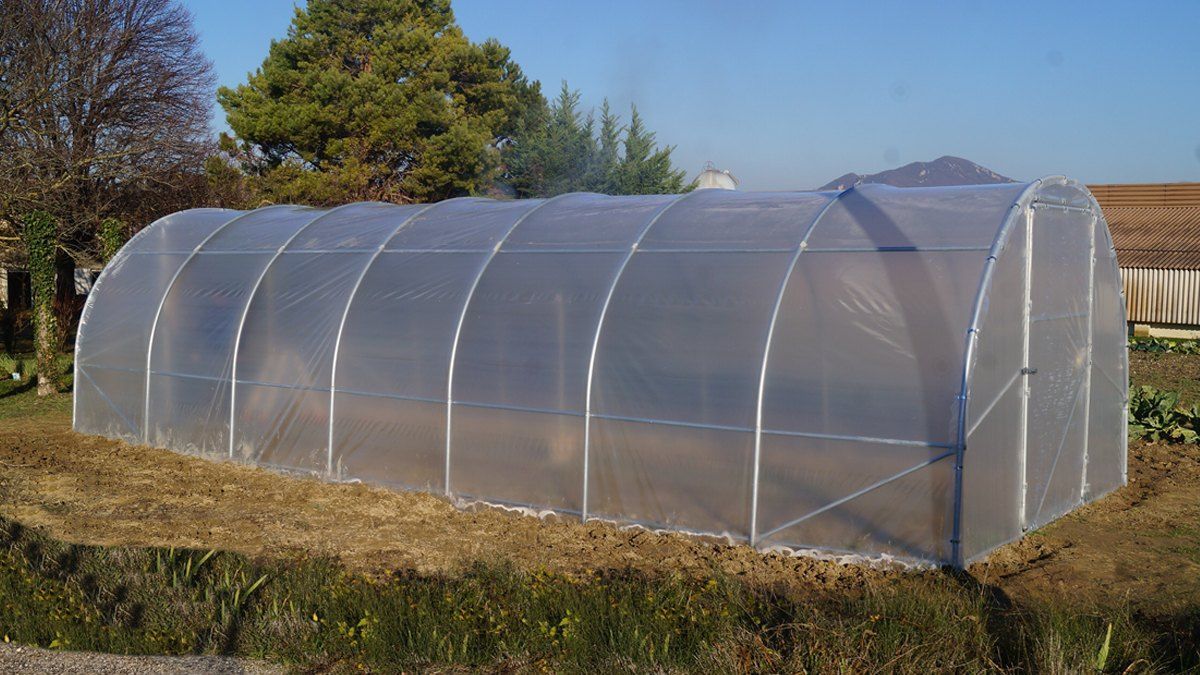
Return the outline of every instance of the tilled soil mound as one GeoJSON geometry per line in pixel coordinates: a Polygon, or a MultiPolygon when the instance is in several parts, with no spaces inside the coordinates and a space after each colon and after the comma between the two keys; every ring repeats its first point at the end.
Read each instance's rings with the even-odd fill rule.
{"type": "Polygon", "coordinates": [[[677,534],[663,534],[553,516],[543,519],[487,508],[460,510],[441,497],[417,492],[399,492],[358,484],[337,484],[281,474],[231,462],[213,461],[71,432],[68,421],[60,417],[8,421],[0,434],[0,513],[26,525],[47,527],[55,536],[76,542],[103,545],[149,545],[233,550],[254,556],[304,554],[337,557],[353,569],[374,574],[400,569],[452,574],[478,561],[510,560],[519,567],[572,574],[607,568],[708,575],[715,570],[759,582],[797,584],[813,587],[860,588],[866,581],[898,573],[883,566],[840,564],[810,557],[761,554],[749,548],[677,534]]]}
{"type": "MultiPolygon", "coordinates": [[[[857,592],[909,572],[895,566],[845,563],[808,557],[766,554],[716,541],[551,517],[545,520],[491,509],[460,510],[436,496],[286,476],[238,464],[211,461],[71,432],[66,414],[56,413],[0,420],[0,514],[73,542],[104,545],[149,545],[232,550],[255,556],[317,555],[337,557],[352,569],[376,575],[400,569],[452,575],[477,561],[509,561],[521,568],[575,574],[601,569],[634,569],[651,574],[734,575],[750,581],[806,592],[857,592]]],[[[1175,610],[1200,598],[1200,448],[1137,443],[1130,445],[1130,485],[997,552],[969,570],[976,579],[1013,596],[1101,603],[1125,602],[1155,610],[1175,610]]]]}

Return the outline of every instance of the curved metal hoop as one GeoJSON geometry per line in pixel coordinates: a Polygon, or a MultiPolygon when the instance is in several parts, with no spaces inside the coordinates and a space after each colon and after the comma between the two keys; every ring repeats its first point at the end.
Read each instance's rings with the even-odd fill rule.
{"type": "Polygon", "coordinates": [[[662,215],[696,191],[679,195],[656,212],[641,229],[619,266],[604,299],[598,319],[587,367],[584,423],[583,482],[581,520],[587,521],[589,512],[589,474],[592,409],[592,388],[595,362],[600,339],[609,307],[618,284],[628,264],[649,231],[662,215]]]}
{"type": "Polygon", "coordinates": [[[775,299],[768,327],[762,358],[757,391],[755,432],[753,458],[750,533],[750,542],[753,547],[758,544],[758,517],[759,483],[763,426],[763,405],[768,364],[776,325],[785,292],[800,256],[807,249],[807,242],[824,216],[843,196],[855,188],[852,186],[841,191],[829,200],[814,217],[793,252],[775,299]]]}
{"type": "Polygon", "coordinates": [[[308,221],[282,243],[268,261],[252,287],[239,319],[232,355],[232,368],[230,382],[230,410],[229,445],[228,456],[233,459],[234,455],[236,415],[237,370],[241,339],[246,320],[261,284],[275,263],[294,241],[303,233],[323,219],[343,209],[357,204],[345,204],[319,213],[308,221]]]}
{"type": "MultiPolygon", "coordinates": [[[[128,251],[134,243],[161,224],[168,218],[180,214],[171,214],[156,220],[137,232],[130,238],[104,267],[90,288],[82,310],[78,324],[73,352],[73,367],[77,373],[81,373],[79,355],[85,326],[93,305],[93,299],[102,282],[107,279],[114,264],[126,258],[132,254],[128,251]]],[[[78,396],[73,391],[72,412],[72,429],[76,428],[78,409],[78,396]]],[[[131,430],[136,436],[141,431],[130,424],[131,430]]],[[[215,211],[236,212],[231,209],[211,209],[215,211]]],[[[179,213],[186,213],[193,211],[209,209],[192,209],[179,213]]]]}
{"type": "Polygon", "coordinates": [[[291,207],[280,205],[273,205],[259,209],[243,212],[218,227],[197,244],[191,251],[171,278],[166,287],[158,304],[148,337],[145,374],[143,419],[142,420],[142,443],[149,444],[149,409],[150,401],[149,392],[151,376],[151,363],[155,337],[159,320],[166,300],[183,271],[195,258],[204,246],[218,234],[235,223],[253,214],[268,210],[282,209],[291,207]]]}
{"type": "Polygon", "coordinates": [[[448,367],[446,437],[444,493],[448,496],[452,495],[451,482],[452,421],[453,409],[453,386],[455,366],[459,342],[464,323],[476,290],[488,267],[508,238],[520,224],[536,211],[550,203],[570,196],[576,193],[564,193],[542,201],[521,214],[512,224],[489,252],[479,269],[470,287],[455,329],[448,367]]]}
{"type": "Polygon", "coordinates": [[[367,261],[351,289],[338,325],[332,357],[327,449],[327,473],[333,475],[335,405],[336,395],[337,371],[343,332],[356,296],[363,281],[388,244],[393,240],[398,233],[419,217],[435,207],[466,198],[457,198],[426,205],[402,220],[380,243],[367,261]]]}

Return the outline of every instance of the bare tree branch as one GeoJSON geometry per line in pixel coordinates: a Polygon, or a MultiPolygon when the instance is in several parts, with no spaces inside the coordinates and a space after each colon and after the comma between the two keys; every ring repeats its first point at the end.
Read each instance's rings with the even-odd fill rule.
{"type": "Polygon", "coordinates": [[[0,155],[0,219],[19,224],[18,215],[37,208],[50,211],[62,222],[61,245],[72,252],[94,248],[96,227],[103,218],[113,215],[137,224],[203,199],[205,159],[214,152],[207,125],[214,84],[210,63],[200,53],[190,14],[173,0],[0,0],[0,155]]]}

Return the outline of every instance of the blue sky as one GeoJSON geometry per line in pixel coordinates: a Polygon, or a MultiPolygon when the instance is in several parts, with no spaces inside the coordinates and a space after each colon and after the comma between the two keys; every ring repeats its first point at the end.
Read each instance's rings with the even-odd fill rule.
{"type": "MultiPolygon", "coordinates": [[[[1017,179],[1062,172],[1086,182],[1200,181],[1200,2],[1116,3],[832,3],[707,1],[453,0],[457,20],[471,39],[498,38],[528,74],[553,96],[563,79],[582,91],[585,106],[597,106],[605,96],[620,110],[634,101],[661,142],[677,146],[676,162],[694,176],[707,159],[733,171],[749,190],[811,189],[847,171],[873,172],[946,154],[962,156],[1017,179]]],[[[290,0],[186,0],[221,84],[237,85],[264,60],[271,39],[284,36],[296,3],[290,0]]],[[[214,127],[225,128],[220,108],[214,111],[214,127]]]]}

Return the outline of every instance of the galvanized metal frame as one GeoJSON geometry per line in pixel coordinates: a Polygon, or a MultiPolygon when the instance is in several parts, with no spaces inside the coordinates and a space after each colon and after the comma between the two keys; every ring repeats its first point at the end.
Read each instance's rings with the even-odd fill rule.
{"type": "MultiPolygon", "coordinates": [[[[1060,185],[1083,189],[1078,183],[1062,176],[1051,176],[1034,181],[1017,198],[1008,217],[998,233],[977,294],[970,328],[967,332],[967,346],[960,393],[956,466],[955,475],[954,519],[952,541],[952,564],[962,566],[965,562],[961,556],[962,500],[962,457],[966,447],[966,422],[968,415],[970,395],[970,382],[982,313],[983,301],[990,287],[992,273],[997,255],[1003,248],[1018,213],[1022,213],[1026,220],[1022,323],[1023,342],[1019,464],[1021,473],[1021,493],[1018,507],[1021,529],[1026,530],[1029,525],[1026,511],[1029,404],[1030,348],[1032,293],[1033,229],[1036,220],[1036,211],[1040,206],[1090,214],[1092,218],[1091,229],[1093,243],[1100,211],[1093,198],[1087,208],[1042,196],[1040,192],[1046,187],[1060,185]]],[[[1089,309],[1094,303],[1095,263],[1093,250],[1089,284],[1089,309]]],[[[1085,389],[1081,386],[1072,405],[1072,417],[1077,407],[1079,393],[1085,389]]],[[[1090,355],[1085,375],[1090,378],[1090,355]]],[[[1089,333],[1094,319],[1089,316],[1089,333]]],[[[1127,363],[1127,354],[1122,357],[1127,363]]]]}
{"type": "Polygon", "coordinates": [[[956,428],[954,482],[951,543],[951,564],[959,567],[963,565],[961,540],[963,503],[962,496],[963,474],[963,459],[966,441],[966,426],[971,377],[973,370],[980,326],[983,316],[984,301],[990,289],[996,263],[1007,241],[1014,224],[1045,182],[1055,179],[1038,179],[1025,188],[1013,203],[1005,217],[989,251],[976,293],[970,321],[965,337],[965,346],[959,393],[957,397],[958,417],[956,428]]]}
{"type": "MultiPolygon", "coordinates": [[[[75,374],[76,374],[75,383],[77,387],[80,376],[88,381],[96,392],[131,431],[133,436],[138,435],[140,431],[117,406],[112,400],[97,384],[88,372],[80,368],[76,367],[75,374]]],[[[140,373],[142,371],[132,371],[140,373]]]]}
{"type": "Polygon", "coordinates": [[[235,456],[237,384],[238,386],[237,371],[241,339],[245,323],[261,283],[270,271],[275,263],[287,249],[290,244],[309,228],[326,217],[355,204],[347,204],[320,212],[295,231],[276,249],[251,288],[247,301],[242,310],[237,329],[232,353],[230,387],[230,409],[228,455],[231,459],[235,456]]]}
{"type": "MultiPolygon", "coordinates": [[[[881,253],[904,252],[957,252],[988,251],[988,246],[922,246],[860,247],[811,247],[806,249],[807,254],[826,253],[851,253],[858,252],[881,253]]],[[[641,254],[678,254],[682,253],[703,254],[753,253],[794,253],[795,247],[720,247],[716,248],[688,247],[684,248],[666,248],[638,249],[641,254]]],[[[510,249],[505,252],[528,254],[558,254],[569,253],[602,254],[627,253],[629,247],[611,248],[569,248],[556,247],[536,249],[510,249]]],[[[489,253],[493,248],[465,249],[420,249],[403,248],[386,250],[390,253],[423,253],[434,254],[489,253]]],[[[373,253],[375,248],[336,248],[332,249],[291,249],[289,253],[373,253]]],[[[132,251],[126,255],[150,255],[187,254],[191,251],[132,251]]],[[[258,255],[263,251],[221,251],[223,255],[258,255]]],[[[445,200],[441,203],[469,199],[467,196],[445,200]]],[[[559,196],[563,197],[589,193],[567,193],[559,196]]]]}
{"type": "Polygon", "coordinates": [[[1096,236],[1097,214],[1093,213],[1088,231],[1089,248],[1088,261],[1089,270],[1088,275],[1087,311],[1088,319],[1086,335],[1085,388],[1083,404],[1084,415],[1082,423],[1084,430],[1082,472],[1080,484],[1080,504],[1085,501],[1088,489],[1087,475],[1088,471],[1090,424],[1090,409],[1092,385],[1093,353],[1095,314],[1095,297],[1094,286],[1095,282],[1096,250],[1095,242],[1096,236]]]}
{"type": "Polygon", "coordinates": [[[863,488],[812,511],[800,517],[787,522],[762,534],[761,538],[765,538],[777,533],[783,531],[871,492],[897,480],[957,454],[955,449],[951,449],[863,488]]]}
{"type": "Polygon", "coordinates": [[[810,255],[821,253],[848,253],[855,252],[888,253],[933,252],[982,252],[990,250],[988,246],[967,246],[945,245],[923,246],[911,245],[913,246],[883,246],[871,247],[867,246],[851,247],[808,247],[804,252],[810,255]]]}
{"type": "MultiPolygon", "coordinates": [[[[1119,315],[1127,320],[1129,316],[1123,276],[1109,229],[1106,222],[1102,231],[1105,236],[1108,269],[1117,285],[1117,293],[1120,306],[1119,315]]],[[[1129,399],[1129,361],[1128,338],[1126,337],[1121,349],[1120,365],[1124,383],[1117,383],[1102,368],[1098,371],[1121,395],[1123,404],[1122,420],[1128,419],[1129,399]]],[[[1128,434],[1121,434],[1121,485],[1128,483],[1128,434]]],[[[1093,195],[1090,199],[1091,207],[1097,218],[1094,227],[1099,227],[1100,222],[1104,222],[1103,211],[1093,195]]],[[[1095,277],[1095,264],[1093,270],[1093,292],[1095,277]]]]}
{"type": "MultiPolygon", "coordinates": [[[[877,444],[930,448],[954,448],[952,444],[867,436],[828,434],[763,428],[764,435],[788,436],[841,441],[855,441],[877,444]]],[[[729,425],[645,417],[594,413],[590,416],[594,419],[687,428],[754,433],[757,429],[751,426],[729,425]]],[[[570,410],[542,408],[529,406],[498,404],[456,400],[454,405],[467,407],[570,416],[585,416],[584,412],[570,410]]],[[[434,398],[339,389],[344,393],[370,397],[426,402],[445,403],[441,398],[434,398]]],[[[330,391],[326,387],[314,388],[295,388],[304,391],[330,391]]],[[[258,384],[265,386],[286,386],[242,380],[241,383],[258,384]]],[[[181,377],[208,377],[183,375],[181,377]]]]}
{"type": "MultiPolygon", "coordinates": [[[[1120,317],[1128,317],[1128,310],[1123,281],[1115,248],[1111,238],[1111,232],[1106,224],[1104,230],[1108,241],[1110,256],[1110,267],[1116,276],[1120,306],[1120,317]]],[[[1127,420],[1129,412],[1129,361],[1128,338],[1127,333],[1125,342],[1121,351],[1121,362],[1124,385],[1118,387],[1123,396],[1123,407],[1122,420],[1127,420]]],[[[1128,434],[1121,434],[1121,455],[1122,485],[1128,485],[1128,434]]],[[[1093,196],[1093,205],[1103,219],[1103,214],[1093,196]]],[[[1106,379],[1110,379],[1104,371],[1100,372],[1105,375],[1106,379]]]]}
{"type": "Polygon", "coordinates": [[[650,230],[663,214],[695,192],[695,191],[680,195],[666,204],[649,218],[630,246],[625,256],[619,265],[603,301],[599,315],[587,366],[585,397],[584,432],[581,519],[584,523],[588,520],[589,508],[590,457],[592,408],[592,392],[594,377],[594,368],[600,339],[609,307],[617,286],[627,266],[650,230]]]}
{"type": "Polygon", "coordinates": [[[155,337],[159,320],[166,300],[180,275],[195,258],[206,244],[222,231],[252,214],[268,210],[288,209],[293,207],[281,205],[274,205],[255,210],[240,213],[216,228],[196,245],[188,256],[181,264],[169,281],[160,299],[152,322],[147,345],[142,427],[142,442],[149,445],[149,411],[150,399],[149,392],[151,376],[151,364],[155,337]]]}
{"type": "Polygon", "coordinates": [[[1062,312],[1064,313],[1034,315],[1030,317],[1031,323],[1035,323],[1048,321],[1052,321],[1064,319],[1077,318],[1088,316],[1088,312],[1062,312]]]}
{"type": "Polygon", "coordinates": [[[452,496],[451,473],[453,399],[453,383],[457,352],[463,326],[475,292],[488,267],[508,238],[525,219],[549,203],[580,193],[565,193],[544,200],[528,209],[518,216],[489,252],[479,268],[469,289],[456,325],[449,360],[446,400],[447,411],[446,424],[446,438],[444,495],[452,496]]]}
{"type": "MultiPolygon", "coordinates": [[[[883,445],[894,445],[908,447],[939,448],[949,449],[955,447],[951,444],[924,441],[855,435],[832,434],[763,428],[762,433],[766,435],[797,437],[839,441],[851,441],[883,445]]],[[[754,429],[745,429],[750,432],[754,429]]]]}
{"type": "Polygon", "coordinates": [[[336,395],[337,369],[343,332],[352,306],[363,281],[377,260],[397,234],[419,217],[439,205],[459,200],[464,198],[456,198],[427,205],[401,220],[373,251],[350,290],[339,321],[334,343],[331,364],[329,412],[327,442],[327,473],[333,476],[335,407],[336,395]]]}
{"type": "MultiPolygon", "coordinates": [[[[145,372],[143,368],[135,368],[101,365],[94,365],[90,368],[101,370],[105,370],[119,372],[126,372],[131,373],[144,374],[145,372]]],[[[157,375],[160,372],[155,371],[157,375]]]]}
{"type": "MultiPolygon", "coordinates": [[[[1035,525],[1041,526],[1040,515],[1049,493],[1049,489],[1059,461],[1082,397],[1084,401],[1084,413],[1083,482],[1086,482],[1087,423],[1091,378],[1092,302],[1095,264],[1094,255],[1094,229],[1098,218],[1099,206],[1094,204],[1088,208],[1079,207],[1062,202],[1043,199],[1037,199],[1029,206],[1035,222],[1037,210],[1048,208],[1068,212],[1085,213],[1091,215],[1088,232],[1089,238],[1089,250],[1088,311],[1043,317],[1033,317],[1030,322],[1088,316],[1086,355],[1083,373],[1072,399],[1070,412],[1065,423],[1047,478],[1045,488],[1031,519],[1035,525]]],[[[1027,520],[1023,520],[1023,529],[1027,529],[1031,524],[1027,520]]],[[[1027,496],[1027,477],[1023,487],[1027,496]]],[[[1067,185],[1072,184],[1064,179],[1061,184],[1067,185]]],[[[1023,430],[1027,438],[1029,429],[1023,430]]]]}
{"type": "Polygon", "coordinates": [[[797,245],[792,251],[792,255],[776,294],[766,333],[759,375],[756,404],[751,495],[750,536],[751,545],[758,545],[758,515],[759,485],[763,428],[763,405],[769,358],[775,329],[785,292],[800,256],[806,250],[808,240],[824,215],[847,193],[855,188],[852,186],[841,191],[827,201],[813,218],[797,245]]]}
{"type": "Polygon", "coordinates": [[[1019,422],[1019,431],[1020,435],[1018,457],[1020,481],[1018,511],[1018,522],[1022,532],[1028,528],[1027,514],[1028,470],[1028,431],[1029,403],[1031,392],[1030,377],[1033,373],[1031,362],[1032,302],[1033,231],[1035,223],[1034,209],[1028,207],[1025,211],[1025,237],[1023,255],[1022,335],[1021,386],[1021,402],[1019,422]]]}
{"type": "Polygon", "coordinates": [[[1005,385],[998,394],[996,394],[967,430],[965,436],[969,439],[978,428],[988,417],[995,408],[1003,399],[1018,381],[1022,381],[1024,374],[1018,371],[1013,374],[1005,385]]]}
{"type": "MultiPolygon", "coordinates": [[[[577,253],[625,253],[603,300],[588,360],[585,411],[550,410],[453,400],[453,388],[457,353],[465,321],[477,289],[491,263],[520,224],[537,210],[564,195],[545,200],[520,214],[493,247],[469,251],[487,254],[472,280],[457,321],[448,365],[446,403],[445,494],[451,495],[452,416],[455,405],[583,416],[584,423],[582,520],[589,520],[589,479],[592,418],[634,421],[650,424],[754,432],[754,458],[749,542],[756,547],[763,539],[951,456],[955,457],[951,562],[962,566],[963,459],[967,437],[978,427],[978,421],[967,429],[971,374],[974,369],[984,302],[991,285],[997,260],[1020,216],[1026,218],[1026,246],[1023,252],[1022,369],[983,410],[984,418],[1019,379],[1021,386],[1021,524],[1025,528],[1026,454],[1028,450],[1030,333],[1033,322],[1054,317],[1031,317],[1033,234],[1036,208],[1045,207],[1091,214],[1089,256],[1087,352],[1086,369],[1072,413],[1078,409],[1079,397],[1083,398],[1085,428],[1088,422],[1092,381],[1097,250],[1096,239],[1100,218],[1097,206],[1085,207],[1039,196],[1042,189],[1053,184],[1076,185],[1058,176],[1032,182],[1014,202],[989,248],[963,246],[811,248],[806,244],[825,214],[849,189],[836,194],[820,208],[795,248],[666,248],[642,250],[641,245],[662,215],[686,198],[684,194],[663,205],[651,216],[628,248],[579,248],[577,253]],[[988,253],[977,291],[967,332],[960,392],[956,398],[958,410],[956,437],[952,445],[894,439],[827,435],[766,429],[763,425],[763,403],[767,370],[783,296],[802,252],[984,251],[988,253]],[[629,418],[597,413],[592,410],[596,360],[607,314],[623,274],[636,253],[724,253],[737,252],[792,252],[774,302],[761,357],[754,428],[646,418],[629,418]],[[763,434],[849,440],[947,449],[925,461],[846,496],[765,533],[759,533],[758,510],[763,434]]],[[[359,392],[335,387],[342,338],[352,304],[366,275],[400,230],[437,205],[429,205],[404,218],[376,248],[346,249],[294,249],[300,253],[370,253],[351,290],[338,324],[333,350],[330,388],[293,387],[299,389],[330,392],[326,472],[333,474],[336,395],[337,391],[404,400],[443,401],[410,396],[359,392]]],[[[166,285],[152,320],[147,348],[141,437],[149,442],[149,387],[152,374],[175,374],[150,370],[157,328],[166,301],[183,272],[216,235],[256,210],[238,214],[221,224],[189,251],[166,285]]],[[[237,361],[244,324],[262,282],[276,261],[303,232],[338,208],[315,215],[277,248],[254,283],[240,318],[234,342],[230,402],[229,453],[233,454],[236,418],[237,361]]],[[[94,300],[90,296],[85,304],[75,345],[77,367],[83,328],[94,300]]],[[[1087,446],[1085,441],[1080,500],[1087,497],[1087,446]]],[[[115,259],[138,254],[170,255],[170,251],[122,251],[115,259]]],[[[522,253],[563,253],[577,249],[516,251],[522,253]]],[[[105,269],[93,285],[93,293],[108,277],[105,269]]],[[[421,249],[420,253],[452,253],[451,249],[421,249]]],[[[131,239],[131,243],[156,226],[158,221],[131,239]]],[[[232,251],[228,253],[264,254],[268,251],[232,251]]],[[[1122,361],[1123,374],[1128,377],[1127,354],[1122,361]]],[[[73,404],[73,424],[77,419],[78,399],[73,404]]],[[[1119,389],[1108,373],[1100,373],[1119,389]]],[[[1129,408],[1127,391],[1123,407],[1129,408]]],[[[1124,291],[1119,294],[1124,309],[1124,291]]]]}

